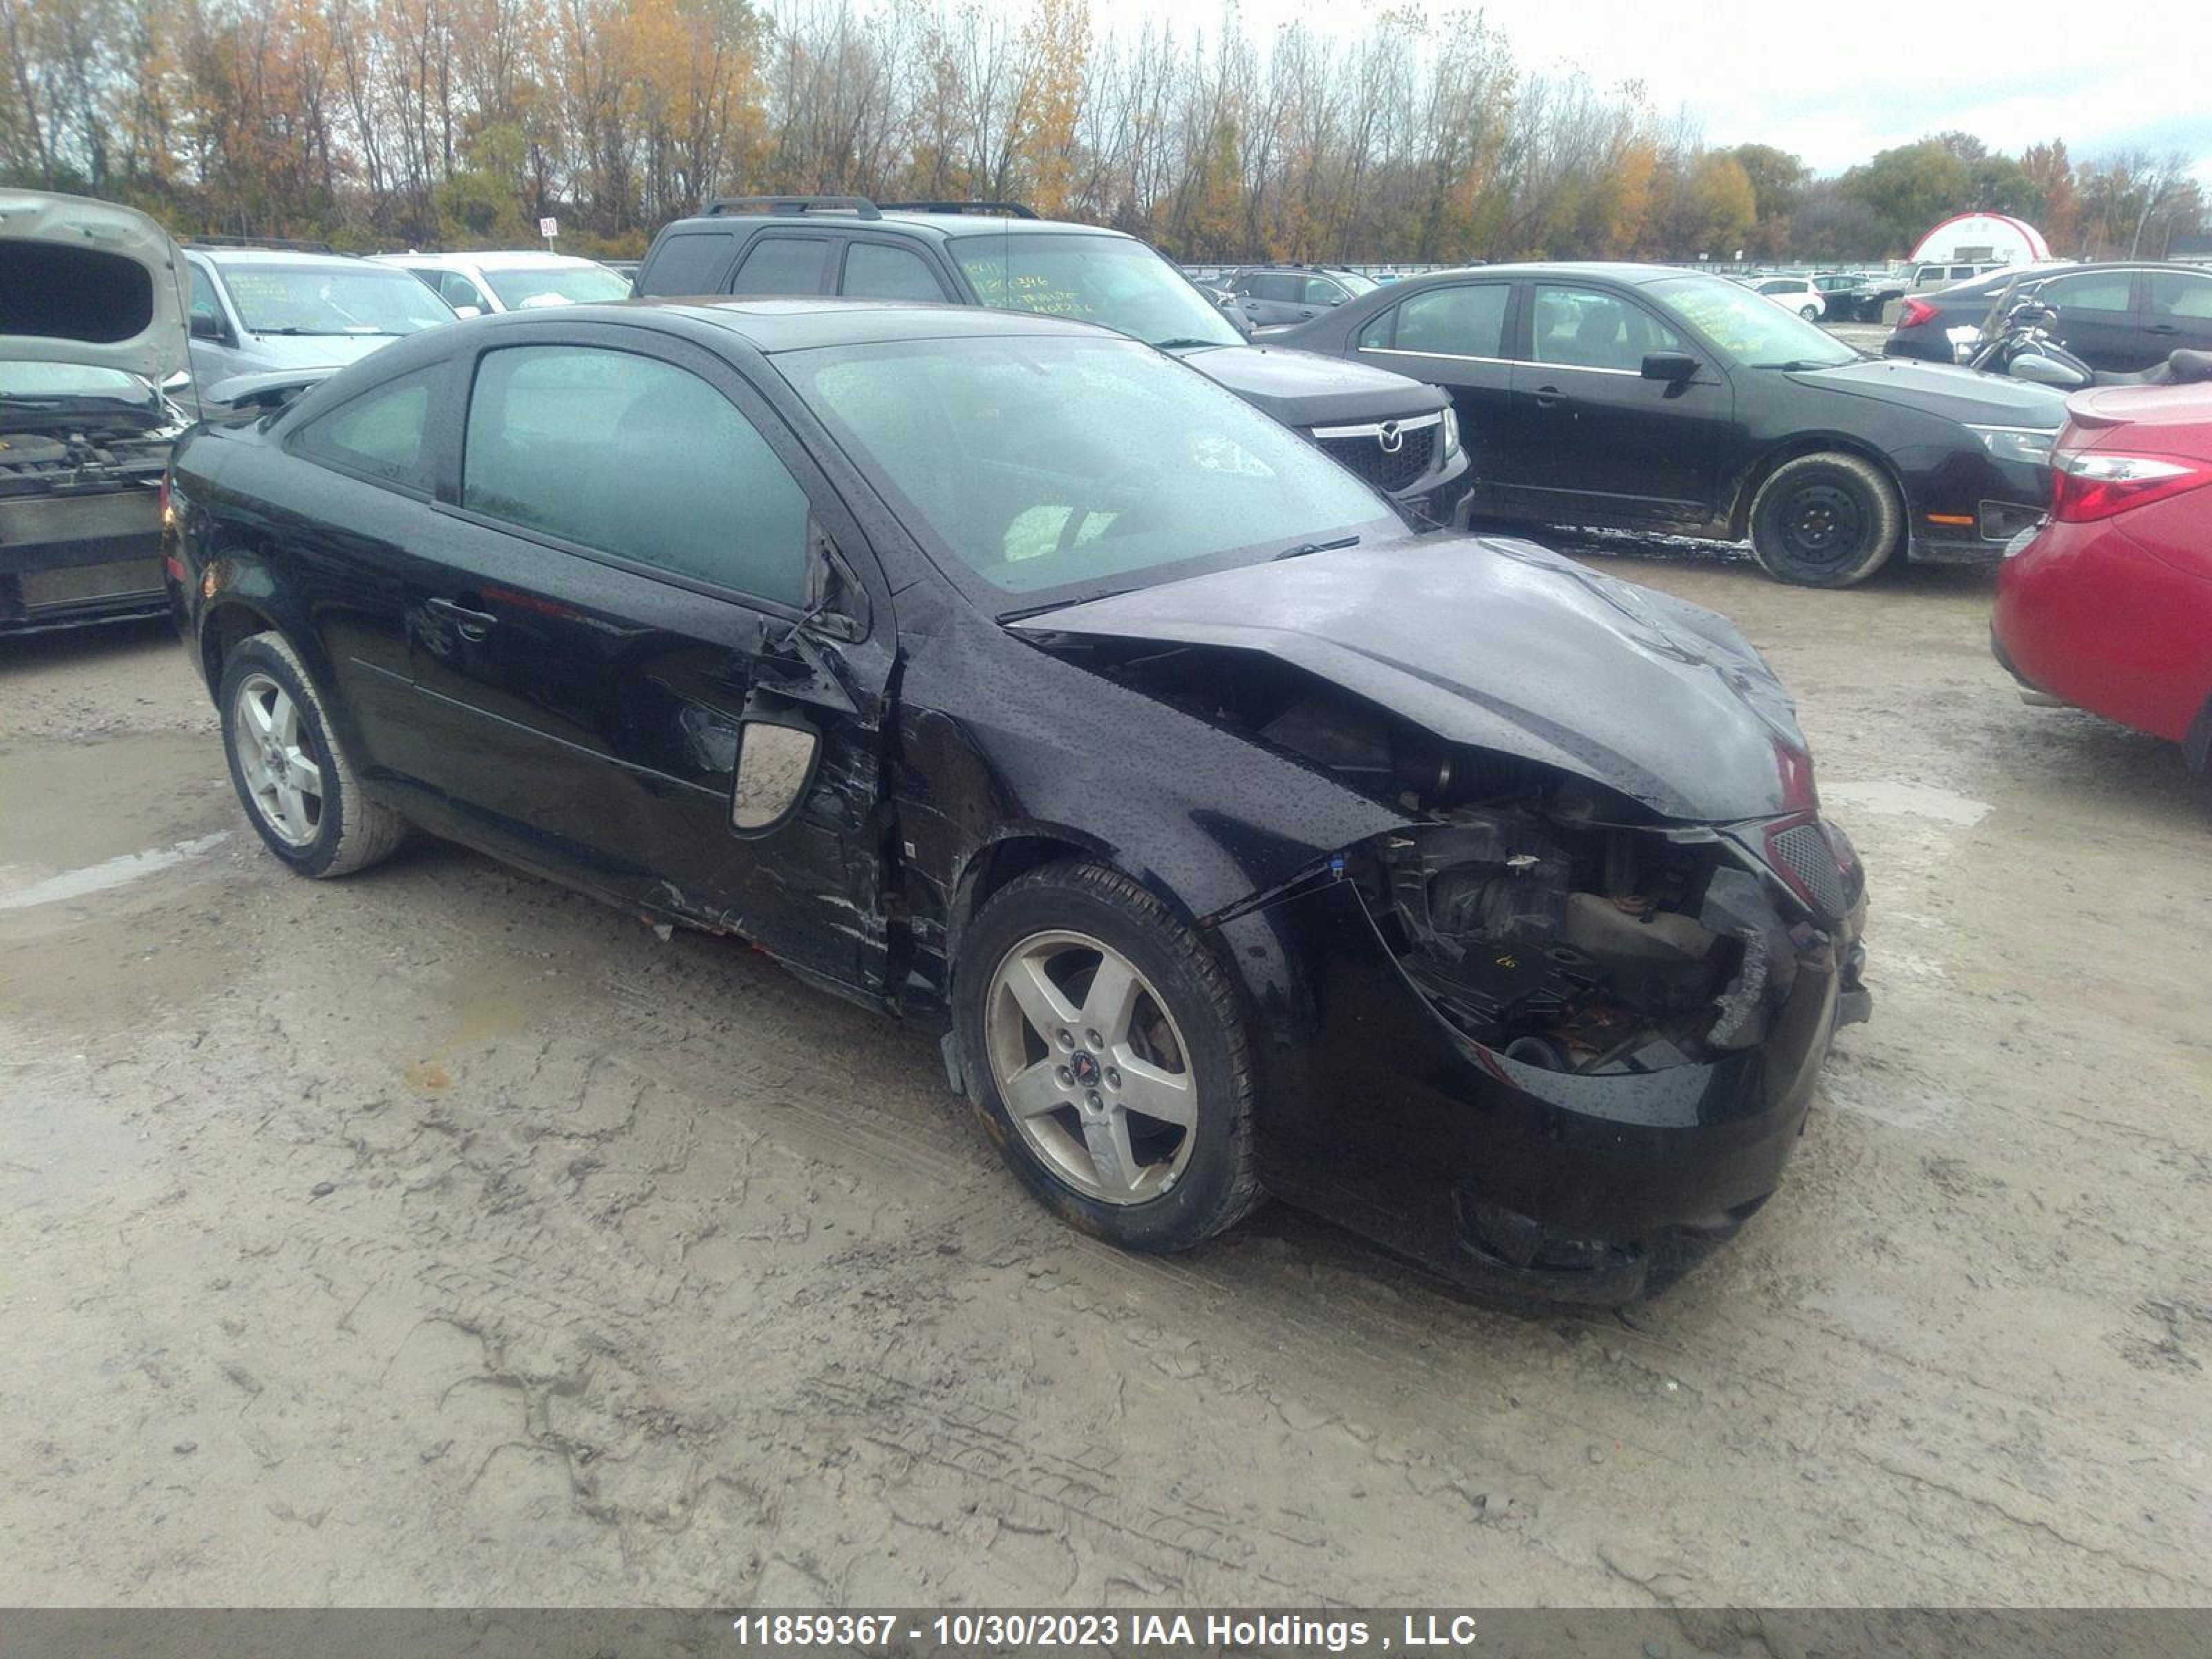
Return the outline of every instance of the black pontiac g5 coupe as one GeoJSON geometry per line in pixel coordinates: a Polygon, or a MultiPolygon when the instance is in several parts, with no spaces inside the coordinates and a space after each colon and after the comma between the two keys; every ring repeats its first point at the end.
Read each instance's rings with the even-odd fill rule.
{"type": "Polygon", "coordinates": [[[234,785],[267,847],[303,875],[343,875],[391,853],[412,823],[670,922],[744,936],[822,985],[940,1030],[948,1072],[1018,1176],[1070,1223],[1139,1250],[1189,1247],[1237,1221],[1268,1190],[1334,1217],[1468,1283],[1600,1302],[1634,1297],[1733,1231],[1776,1187],[1837,1022],[1860,1016],[1862,877],[1846,840],[1821,817],[1792,706],[1757,653],[1721,618],[1510,542],[1410,534],[1387,501],[1307,442],[1152,348],[1083,324],[965,309],[791,301],[585,307],[471,321],[398,343],[256,423],[198,429],[178,451],[167,507],[173,604],[219,707],[234,785]]]}

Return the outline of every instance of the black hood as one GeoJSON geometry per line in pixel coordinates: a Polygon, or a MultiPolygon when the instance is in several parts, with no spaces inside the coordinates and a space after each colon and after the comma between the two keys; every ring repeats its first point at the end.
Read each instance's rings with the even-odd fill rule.
{"type": "Polygon", "coordinates": [[[1018,631],[1244,648],[1279,658],[1403,716],[1446,741],[1520,756],[1609,787],[1672,820],[1712,823],[1772,817],[1800,804],[1784,799],[1782,750],[1799,761],[1805,747],[1790,698],[1754,649],[1725,618],[1692,605],[1595,573],[1523,541],[1451,537],[1409,538],[1218,572],[1064,608],[1017,623],[1018,631]]]}
{"type": "Polygon", "coordinates": [[[1178,358],[1280,422],[1296,427],[1397,418],[1442,410],[1446,404],[1445,395],[1431,386],[1369,365],[1313,353],[1270,346],[1237,345],[1177,350],[1178,358]]]}
{"type": "Polygon", "coordinates": [[[2064,394],[2012,378],[1962,368],[1903,359],[1887,358],[1857,362],[1834,368],[1795,372],[1792,377],[1805,384],[1899,405],[1965,422],[2056,430],[2065,420],[2064,394]]]}

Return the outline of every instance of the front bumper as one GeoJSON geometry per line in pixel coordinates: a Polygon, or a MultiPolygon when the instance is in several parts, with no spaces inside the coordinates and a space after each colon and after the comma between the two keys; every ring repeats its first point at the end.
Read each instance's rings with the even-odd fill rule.
{"type": "Polygon", "coordinates": [[[1433,1014],[1406,978],[1352,884],[1340,880],[1224,928],[1244,961],[1266,957],[1256,934],[1269,928],[1290,958],[1305,963],[1309,998],[1262,997],[1262,1179],[1273,1189],[1475,1291],[1613,1305],[1657,1288],[1737,1229],[1772,1193],[1804,1123],[1817,1073],[1840,1016],[1865,1017],[1859,938],[1864,900],[1832,934],[1802,930],[1795,982],[1764,1043],[1717,1061],[1632,1075],[1571,1074],[1527,1064],[1474,1042],[1433,1014]]]}
{"type": "Polygon", "coordinates": [[[1976,445],[1947,449],[1919,448],[1898,451],[1894,458],[1905,485],[1908,558],[1921,562],[1996,564],[2010,541],[2045,515],[2051,497],[2051,472],[2046,466],[1992,456],[1976,445]]]}
{"type": "Polygon", "coordinates": [[[157,492],[148,487],[0,497],[0,633],[22,633],[161,614],[166,605],[160,562],[161,534],[157,492]]]}

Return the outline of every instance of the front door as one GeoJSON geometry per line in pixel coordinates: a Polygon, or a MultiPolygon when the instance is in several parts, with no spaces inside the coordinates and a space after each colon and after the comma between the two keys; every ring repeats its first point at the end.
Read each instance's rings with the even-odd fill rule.
{"type": "Polygon", "coordinates": [[[1722,371],[1653,311],[1619,291],[1566,283],[1536,282],[1529,285],[1521,361],[1514,364],[1499,477],[1522,511],[1553,522],[1601,524],[1689,531],[1708,523],[1714,514],[1728,443],[1733,394],[1722,371]],[[1686,352],[1701,359],[1697,374],[1686,382],[1644,379],[1640,369],[1647,354],[1686,352]]]}
{"type": "Polygon", "coordinates": [[[2052,278],[2036,290],[2036,299],[2057,310],[2057,318],[2051,331],[2053,338],[2095,369],[2128,371],[2141,369],[2166,354],[2152,352],[2142,331],[2136,294],[2139,273],[2125,270],[2081,272],[2052,278]]]}
{"type": "Polygon", "coordinates": [[[2175,349],[2212,350],[2212,271],[2162,270],[2145,273],[2146,289],[2143,323],[2149,344],[2148,355],[2157,362],[2175,349]]]}
{"type": "Polygon", "coordinates": [[[872,985],[881,973],[881,933],[854,920],[878,913],[876,742],[889,654],[874,641],[840,645],[797,626],[822,542],[854,550],[858,536],[779,421],[726,364],[678,343],[601,325],[569,329],[557,340],[495,346],[477,355],[438,562],[419,567],[408,605],[414,677],[424,728],[441,743],[445,758],[424,763],[428,783],[471,837],[651,914],[732,929],[806,970],[847,985],[872,985]],[[799,701],[823,729],[825,754],[815,786],[793,820],[764,837],[738,837],[730,823],[741,714],[757,690],[799,701]]]}

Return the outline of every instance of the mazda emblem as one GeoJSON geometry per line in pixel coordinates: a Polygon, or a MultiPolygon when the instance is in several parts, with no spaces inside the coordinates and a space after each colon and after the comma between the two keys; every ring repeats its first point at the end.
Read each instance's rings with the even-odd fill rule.
{"type": "Polygon", "coordinates": [[[1378,444],[1384,453],[1395,453],[1401,448],[1403,439],[1397,422],[1394,421],[1382,423],[1378,435],[1378,444]]]}

